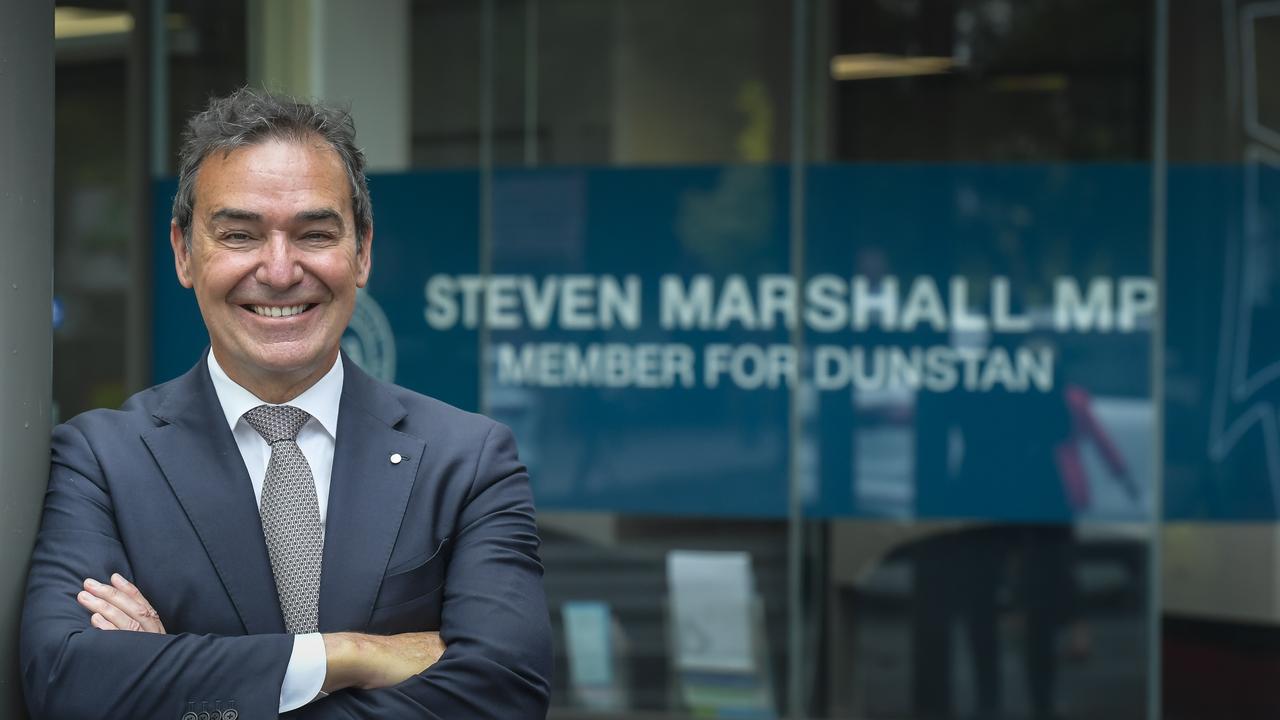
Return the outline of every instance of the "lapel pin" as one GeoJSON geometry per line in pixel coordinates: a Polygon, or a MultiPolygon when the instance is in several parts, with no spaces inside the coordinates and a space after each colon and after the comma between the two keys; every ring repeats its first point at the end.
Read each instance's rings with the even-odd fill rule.
{"type": "Polygon", "coordinates": [[[399,464],[403,459],[402,455],[398,453],[391,454],[389,459],[392,464],[399,464]]]}

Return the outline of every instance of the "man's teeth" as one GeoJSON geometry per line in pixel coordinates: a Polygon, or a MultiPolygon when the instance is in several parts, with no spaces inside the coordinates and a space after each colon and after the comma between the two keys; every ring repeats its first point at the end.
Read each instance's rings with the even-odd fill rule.
{"type": "Polygon", "coordinates": [[[286,317],[298,314],[307,309],[307,304],[291,306],[273,306],[251,305],[251,309],[256,313],[262,316],[273,317],[286,317]]]}

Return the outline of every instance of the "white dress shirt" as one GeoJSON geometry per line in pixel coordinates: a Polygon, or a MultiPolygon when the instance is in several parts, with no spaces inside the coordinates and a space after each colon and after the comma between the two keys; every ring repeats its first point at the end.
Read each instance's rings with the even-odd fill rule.
{"type": "MultiPolygon", "coordinates": [[[[313,385],[287,404],[307,412],[311,417],[300,430],[296,441],[311,468],[316,487],[321,525],[325,525],[341,394],[344,377],[340,356],[329,371],[313,385]]],[[[217,362],[211,350],[208,354],[208,366],[214,389],[247,470],[259,506],[271,450],[269,444],[242,418],[245,412],[266,403],[232,380],[217,362]]],[[[284,713],[307,704],[318,697],[327,673],[327,657],[320,633],[295,634],[293,649],[281,689],[279,712],[284,713]]]]}

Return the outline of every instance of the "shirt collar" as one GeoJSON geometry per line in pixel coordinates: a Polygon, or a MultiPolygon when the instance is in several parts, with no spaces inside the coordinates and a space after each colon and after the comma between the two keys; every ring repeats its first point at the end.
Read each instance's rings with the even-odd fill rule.
{"type": "MultiPolygon", "coordinates": [[[[308,389],[286,404],[296,407],[306,412],[319,422],[331,438],[336,438],[336,428],[344,376],[343,365],[340,354],[331,369],[308,389]]],[[[215,391],[229,427],[233,430],[245,412],[266,403],[230,378],[218,363],[211,349],[207,356],[208,369],[215,391]]]]}

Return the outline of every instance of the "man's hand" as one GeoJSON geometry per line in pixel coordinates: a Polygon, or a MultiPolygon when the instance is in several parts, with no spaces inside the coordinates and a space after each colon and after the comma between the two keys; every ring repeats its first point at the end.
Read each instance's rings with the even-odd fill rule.
{"type": "Polygon", "coordinates": [[[84,590],[77,595],[77,601],[92,613],[90,620],[93,627],[104,630],[124,630],[165,634],[165,629],[158,614],[137,587],[117,573],[111,575],[109,586],[91,578],[84,580],[84,590]]]}
{"type": "Polygon", "coordinates": [[[386,636],[346,633],[327,634],[323,636],[327,657],[327,673],[322,690],[329,694],[345,688],[376,689],[390,687],[422,672],[436,662],[444,653],[445,645],[437,632],[418,632],[386,636]]]}

